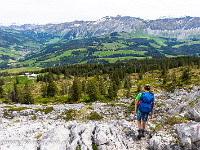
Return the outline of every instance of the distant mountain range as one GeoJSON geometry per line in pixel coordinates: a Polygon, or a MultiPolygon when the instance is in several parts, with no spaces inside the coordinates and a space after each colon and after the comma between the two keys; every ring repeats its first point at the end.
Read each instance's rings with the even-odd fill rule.
{"type": "Polygon", "coordinates": [[[9,29],[23,32],[26,35],[30,35],[32,30],[34,32],[32,36],[37,38],[39,33],[46,33],[47,37],[51,35],[55,36],[55,35],[64,37],[64,39],[70,40],[72,39],[83,38],[102,35],[107,34],[114,32],[123,32],[121,31],[130,32],[134,32],[138,30],[144,30],[145,33],[155,35],[164,35],[168,34],[168,36],[173,36],[174,38],[183,39],[190,37],[190,35],[198,35],[200,32],[200,17],[191,17],[187,16],[182,18],[170,18],[151,20],[146,20],[138,18],[127,16],[123,16],[111,17],[107,16],[96,21],[79,21],[69,22],[58,24],[35,25],[27,24],[19,26],[13,25],[7,27],[1,26],[0,29],[5,30],[9,29]]]}
{"type": "MultiPolygon", "coordinates": [[[[98,38],[99,43],[102,47],[104,51],[123,50],[119,47],[115,48],[111,47],[109,48],[105,46],[108,41],[99,41],[99,37],[102,39],[106,37],[109,38],[113,37],[122,39],[131,45],[126,39],[142,38],[144,40],[154,40],[154,46],[162,56],[171,55],[175,56],[177,55],[181,55],[180,47],[185,45],[186,46],[198,47],[200,36],[200,17],[189,17],[189,16],[181,18],[169,18],[153,20],[148,20],[127,16],[121,16],[111,17],[107,16],[96,21],[77,21],[58,24],[35,25],[29,24],[18,26],[14,25],[8,26],[0,26],[0,67],[5,68],[13,66],[21,66],[25,60],[26,61],[34,62],[38,66],[47,66],[41,64],[38,59],[33,60],[33,56],[35,56],[39,53],[46,55],[47,53],[50,55],[48,47],[51,49],[51,54],[56,53],[53,51],[53,45],[57,47],[56,51],[59,51],[59,47],[62,47],[62,51],[61,56],[56,55],[58,63],[50,63],[56,65],[63,64],[60,59],[65,56],[66,51],[72,50],[73,51],[84,48],[86,49],[97,46],[88,43],[85,45],[79,45],[80,47],[72,46],[71,44],[77,45],[70,40],[81,40],[76,43],[80,43],[86,39],[91,42],[90,38],[94,39],[94,37],[98,38]],[[76,49],[63,49],[64,45],[70,45],[69,44],[76,49]],[[162,53],[167,48],[174,53],[162,53]],[[179,48],[179,53],[175,52],[175,48],[179,48]]],[[[90,59],[82,59],[86,61],[75,61],[74,63],[83,63],[94,62],[93,58],[90,59]]],[[[194,52],[188,53],[188,55],[198,55],[199,53],[198,49],[194,52]]],[[[135,51],[132,46],[125,50],[135,51]]],[[[146,51],[143,44],[143,50],[140,46],[140,51],[146,51]]],[[[110,41],[111,42],[119,42],[119,39],[110,41]]],[[[152,55],[144,55],[144,57],[152,57],[152,55]]],[[[47,62],[53,58],[49,57],[47,62]]],[[[31,64],[27,63],[25,64],[29,66],[31,64]]],[[[100,50],[100,46],[96,49],[100,50]]],[[[149,47],[147,44],[145,48],[149,47]]],[[[72,63],[65,63],[68,64],[74,64],[72,63]]],[[[46,61],[43,58],[42,61],[46,61]]],[[[185,53],[181,54],[185,55],[185,53]]]]}

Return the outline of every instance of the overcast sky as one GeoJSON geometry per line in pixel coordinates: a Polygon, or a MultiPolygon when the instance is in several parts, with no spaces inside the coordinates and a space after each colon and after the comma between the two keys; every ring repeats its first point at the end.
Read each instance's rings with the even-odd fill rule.
{"type": "Polygon", "coordinates": [[[200,10],[199,8],[200,4],[200,0],[1,0],[0,7],[0,24],[7,25],[12,23],[23,24],[31,23],[38,24],[55,23],[68,22],[76,20],[94,21],[106,16],[115,16],[120,15],[124,16],[139,17],[143,19],[156,19],[162,16],[169,16],[176,17],[187,16],[200,17],[200,10]]]}

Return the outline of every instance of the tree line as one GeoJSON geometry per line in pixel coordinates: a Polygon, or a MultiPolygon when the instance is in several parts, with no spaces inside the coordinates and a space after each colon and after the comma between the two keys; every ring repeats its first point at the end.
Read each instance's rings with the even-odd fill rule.
{"type": "Polygon", "coordinates": [[[110,64],[80,64],[64,66],[54,67],[51,68],[49,67],[46,68],[36,72],[34,73],[40,73],[51,72],[55,74],[63,74],[67,76],[69,75],[81,77],[87,77],[97,75],[110,74],[116,71],[118,71],[120,75],[121,76],[126,74],[137,73],[142,72],[143,73],[154,70],[163,70],[161,69],[166,68],[170,69],[180,67],[182,66],[197,65],[199,69],[200,65],[200,59],[199,57],[191,56],[182,56],[180,57],[167,58],[157,59],[152,59],[134,60],[127,62],[118,63],[110,64]]]}
{"type": "MultiPolygon", "coordinates": [[[[123,89],[127,93],[123,96],[130,97],[131,93],[132,84],[130,74],[137,73],[137,77],[136,80],[142,81],[145,72],[150,72],[155,70],[159,70],[160,74],[160,81],[162,81],[161,87],[172,90],[179,86],[190,83],[191,77],[191,69],[189,68],[195,67],[199,70],[200,62],[200,58],[196,57],[189,56],[187,57],[182,57],[163,59],[153,59],[137,60],[131,61],[127,63],[103,64],[93,64],[77,65],[58,67],[41,69],[43,70],[34,73],[38,73],[37,79],[33,81],[33,83],[26,81],[22,82],[19,76],[17,75],[13,78],[7,73],[1,73],[0,84],[0,98],[4,98],[5,102],[9,102],[29,104],[34,103],[35,98],[39,96],[39,97],[48,99],[59,96],[65,98],[65,102],[75,102],[84,101],[93,102],[99,100],[115,100],[118,96],[119,90],[123,89]],[[173,74],[169,74],[169,69],[175,68],[182,67],[182,75],[177,78],[175,72],[173,74]],[[34,95],[33,90],[38,89],[39,93],[36,95],[34,95]],[[10,76],[9,80],[12,80],[13,82],[5,80],[10,76]]],[[[139,85],[137,92],[139,92],[139,85]]]]}

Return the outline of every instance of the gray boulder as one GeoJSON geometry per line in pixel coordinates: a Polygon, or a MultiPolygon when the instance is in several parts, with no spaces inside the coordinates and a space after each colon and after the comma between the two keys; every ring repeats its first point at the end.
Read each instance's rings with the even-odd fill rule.
{"type": "Polygon", "coordinates": [[[104,124],[100,124],[96,126],[96,128],[94,136],[94,141],[97,146],[99,150],[107,150],[118,149],[125,150],[126,148],[122,140],[122,136],[119,134],[118,133],[117,128],[112,125],[104,124]]]}
{"type": "Polygon", "coordinates": [[[69,146],[69,141],[70,139],[69,134],[70,136],[70,132],[67,128],[61,127],[57,128],[54,128],[46,133],[42,135],[42,136],[38,141],[40,149],[41,150],[50,150],[48,149],[55,150],[66,150],[66,147],[69,146]]]}
{"type": "Polygon", "coordinates": [[[199,150],[200,150],[200,123],[193,122],[189,124],[178,124],[174,126],[175,131],[177,134],[179,138],[182,145],[183,145],[184,149],[199,150]]]}
{"type": "Polygon", "coordinates": [[[196,122],[200,122],[200,103],[198,103],[194,105],[193,108],[189,110],[188,114],[189,118],[196,121],[196,122]]]}
{"type": "Polygon", "coordinates": [[[159,133],[154,134],[152,138],[151,137],[149,145],[151,150],[175,150],[173,149],[177,150],[181,150],[180,146],[176,143],[175,144],[176,139],[171,135],[166,133],[167,132],[161,131],[157,132],[159,133]]]}

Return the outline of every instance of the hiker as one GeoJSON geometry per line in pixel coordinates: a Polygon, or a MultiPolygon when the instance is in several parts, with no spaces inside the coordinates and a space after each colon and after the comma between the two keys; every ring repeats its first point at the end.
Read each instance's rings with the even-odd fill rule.
{"type": "Polygon", "coordinates": [[[147,120],[148,120],[148,116],[150,115],[150,119],[154,118],[153,117],[154,107],[154,94],[150,92],[151,88],[150,90],[150,85],[148,84],[147,83],[144,87],[144,92],[138,94],[136,98],[135,109],[135,114],[137,114],[137,118],[136,118],[139,129],[138,132],[139,132],[138,137],[139,138],[144,137],[145,128],[147,120]],[[141,118],[142,120],[142,127],[141,124],[141,118]]]}

